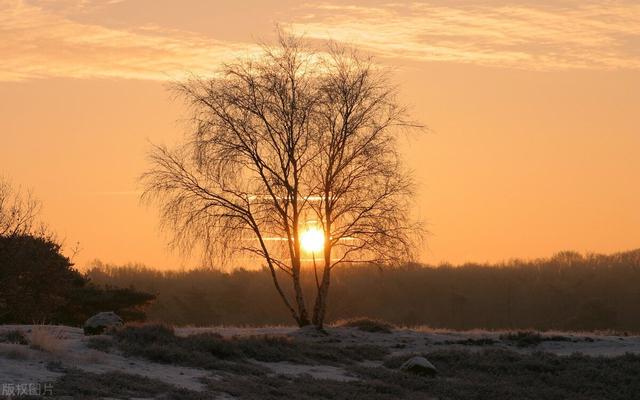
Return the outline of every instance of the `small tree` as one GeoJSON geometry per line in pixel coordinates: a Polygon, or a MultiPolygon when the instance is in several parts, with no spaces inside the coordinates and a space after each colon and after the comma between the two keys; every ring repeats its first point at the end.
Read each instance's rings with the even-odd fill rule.
{"type": "Polygon", "coordinates": [[[163,226],[173,233],[172,245],[187,251],[200,244],[208,260],[219,261],[234,254],[254,255],[265,262],[280,298],[300,327],[311,323],[321,328],[325,317],[331,270],[340,264],[354,261],[388,263],[405,259],[411,255],[411,241],[419,227],[410,223],[408,204],[411,194],[411,180],[400,164],[395,141],[400,127],[415,126],[404,120],[404,110],[396,104],[394,89],[369,60],[334,46],[327,52],[313,52],[303,48],[300,39],[281,35],[278,48],[265,47],[261,58],[228,65],[213,79],[197,78],[174,86],[190,107],[193,129],[179,148],[154,147],[150,157],[153,166],[141,177],[145,188],[142,198],[159,202],[163,226]],[[322,278],[316,274],[316,300],[310,320],[300,279],[303,263],[311,257],[315,268],[315,251],[321,252],[322,278]],[[291,282],[292,300],[281,282],[283,276],[291,282]],[[315,240],[315,245],[304,248],[305,238],[315,240]]]}

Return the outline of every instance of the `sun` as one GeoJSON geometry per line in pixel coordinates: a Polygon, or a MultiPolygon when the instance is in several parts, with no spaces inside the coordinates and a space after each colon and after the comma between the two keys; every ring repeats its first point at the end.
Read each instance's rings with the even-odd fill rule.
{"type": "Polygon", "coordinates": [[[312,253],[318,252],[322,250],[324,246],[324,234],[321,230],[312,227],[307,229],[301,234],[300,239],[302,248],[306,251],[312,253]]]}

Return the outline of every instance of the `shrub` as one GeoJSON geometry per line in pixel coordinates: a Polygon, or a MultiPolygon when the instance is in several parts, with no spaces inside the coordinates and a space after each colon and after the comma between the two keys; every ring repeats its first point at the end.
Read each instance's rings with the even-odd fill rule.
{"type": "Polygon", "coordinates": [[[434,344],[454,345],[475,346],[489,346],[498,343],[496,340],[489,338],[479,338],[477,339],[471,338],[460,340],[449,340],[442,342],[438,342],[434,344]]]}
{"type": "Polygon", "coordinates": [[[106,336],[93,336],[89,338],[87,345],[89,348],[97,350],[104,352],[109,352],[113,346],[114,342],[113,338],[106,336]]]}
{"type": "Polygon", "coordinates": [[[114,311],[127,320],[144,319],[144,314],[141,309],[155,299],[154,295],[129,288],[102,288],[94,285],[74,268],[70,260],[61,253],[61,245],[51,237],[24,235],[0,236],[0,313],[0,323],[30,323],[37,321],[80,326],[88,317],[98,312],[108,310],[114,311]]]}
{"type": "Polygon", "coordinates": [[[392,333],[394,326],[386,322],[380,320],[367,318],[356,318],[347,320],[335,322],[337,326],[355,328],[362,331],[376,333],[392,333]]]}
{"type": "Polygon", "coordinates": [[[519,347],[526,347],[535,346],[539,344],[544,340],[541,334],[536,332],[530,331],[520,331],[514,333],[512,332],[500,335],[500,339],[513,342],[519,347]]]}
{"type": "Polygon", "coordinates": [[[27,339],[22,331],[16,330],[11,330],[0,334],[0,343],[7,343],[24,345],[28,344],[27,339]]]}
{"type": "Polygon", "coordinates": [[[30,347],[53,354],[61,354],[66,349],[66,345],[63,340],[61,332],[53,330],[49,327],[43,326],[35,326],[28,335],[28,340],[30,347]]]}

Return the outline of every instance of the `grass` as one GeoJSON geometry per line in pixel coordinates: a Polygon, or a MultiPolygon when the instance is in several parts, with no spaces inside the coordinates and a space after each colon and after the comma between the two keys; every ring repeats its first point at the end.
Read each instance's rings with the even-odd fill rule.
{"type": "MultiPolygon", "coordinates": [[[[292,339],[284,336],[223,337],[214,333],[202,333],[184,337],[176,336],[172,328],[165,325],[150,324],[125,326],[109,335],[89,339],[91,348],[103,351],[122,351],[125,355],[142,357],[157,362],[215,370],[216,379],[205,379],[205,393],[194,392],[152,379],[120,372],[97,374],[71,369],[54,384],[55,395],[88,398],[110,397],[114,398],[152,397],[170,399],[196,399],[213,398],[225,394],[241,399],[301,399],[371,400],[394,399],[482,399],[619,400],[636,398],[640,390],[637,374],[640,369],[640,355],[627,355],[616,357],[591,357],[582,355],[560,356],[539,352],[517,352],[509,349],[490,347],[474,351],[460,348],[440,348],[425,354],[390,355],[385,348],[365,345],[353,346],[292,339]],[[359,380],[349,382],[314,378],[310,375],[288,376],[275,374],[267,367],[254,363],[254,360],[269,362],[287,361],[296,363],[338,366],[359,380]],[[423,377],[398,369],[407,359],[417,355],[425,357],[438,368],[438,376],[423,377]],[[378,360],[378,364],[362,364],[363,360],[378,360]]],[[[579,339],[566,336],[541,335],[534,332],[512,332],[499,339],[520,346],[534,346],[546,340],[571,341],[579,339]]],[[[461,344],[490,344],[480,340],[461,344]]]]}
{"type": "Polygon", "coordinates": [[[355,318],[353,319],[337,321],[335,324],[336,326],[343,327],[355,328],[362,331],[373,333],[391,333],[395,327],[393,325],[381,320],[374,319],[368,318],[355,318]]]}
{"type": "Polygon", "coordinates": [[[479,352],[469,352],[462,350],[442,350],[425,355],[440,371],[437,377],[427,378],[400,371],[396,369],[413,354],[389,358],[381,367],[367,367],[355,364],[345,367],[361,381],[343,382],[313,379],[309,376],[290,377],[282,376],[264,376],[258,377],[228,376],[221,380],[208,382],[208,391],[228,394],[241,399],[334,399],[338,400],[365,399],[375,400],[400,398],[405,399],[423,399],[436,398],[454,400],[470,399],[575,400],[591,399],[624,400],[635,398],[640,391],[640,382],[637,378],[637,373],[640,369],[640,356],[630,355],[613,358],[590,357],[578,355],[562,357],[544,353],[522,354],[507,350],[489,349],[479,352]]]}
{"type": "MultiPolygon", "coordinates": [[[[541,333],[530,331],[519,331],[517,332],[511,332],[500,335],[500,339],[509,342],[513,343],[519,347],[532,347],[546,341],[567,342],[574,342],[578,340],[567,336],[557,335],[547,336],[539,334],[541,333]]],[[[595,340],[588,337],[582,340],[593,342],[595,340]]]]}
{"type": "MultiPolygon", "coordinates": [[[[350,400],[357,399],[376,400],[405,399],[410,400],[425,399],[423,392],[406,390],[395,384],[389,385],[378,380],[345,382],[322,379],[315,379],[309,376],[288,377],[280,375],[278,376],[264,376],[255,378],[241,377],[226,377],[218,381],[210,381],[208,389],[214,393],[224,393],[239,399],[254,400],[264,400],[285,399],[308,400],[322,399],[333,400],[350,400]]],[[[423,381],[423,385],[426,389],[427,383],[423,381]]]]}
{"type": "Polygon", "coordinates": [[[73,396],[73,398],[144,398],[160,396],[164,399],[175,399],[195,400],[211,398],[204,394],[181,388],[143,376],[114,371],[102,374],[98,374],[72,369],[52,384],[53,396],[73,396]]]}
{"type": "Polygon", "coordinates": [[[28,336],[28,343],[32,348],[54,354],[59,354],[63,353],[65,349],[65,345],[60,332],[56,332],[44,326],[34,326],[28,336]]]}
{"type": "MultiPolygon", "coordinates": [[[[152,361],[209,369],[220,370],[252,375],[261,375],[267,373],[267,369],[249,361],[254,360],[265,362],[278,362],[285,361],[304,364],[340,365],[357,363],[366,360],[380,360],[387,355],[388,351],[382,347],[370,345],[361,345],[341,346],[330,344],[311,343],[298,341],[286,336],[271,336],[267,335],[257,336],[225,338],[215,333],[203,333],[182,337],[176,336],[172,328],[165,325],[151,324],[127,326],[113,333],[113,337],[117,348],[127,355],[143,357],[152,361]]],[[[107,348],[106,344],[94,341],[93,346],[107,348]]]]}

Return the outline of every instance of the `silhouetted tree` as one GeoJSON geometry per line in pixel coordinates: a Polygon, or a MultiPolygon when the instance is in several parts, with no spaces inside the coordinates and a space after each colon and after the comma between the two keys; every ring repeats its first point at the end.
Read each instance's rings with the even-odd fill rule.
{"type": "Polygon", "coordinates": [[[213,79],[194,79],[176,85],[176,89],[191,108],[193,128],[183,145],[175,149],[156,146],[151,155],[152,168],[141,177],[145,188],[143,198],[159,202],[163,225],[173,233],[172,245],[186,251],[200,245],[208,259],[217,261],[239,253],[256,256],[264,261],[279,296],[300,327],[312,323],[321,328],[325,317],[331,270],[338,265],[355,261],[388,263],[411,257],[412,239],[419,228],[409,221],[408,201],[412,193],[411,179],[400,165],[395,139],[400,127],[416,126],[405,121],[403,108],[397,105],[395,91],[381,71],[356,53],[331,46],[326,53],[304,49],[299,38],[281,35],[278,48],[265,47],[261,58],[228,65],[213,79]],[[308,224],[320,225],[324,234],[322,278],[316,277],[316,302],[310,319],[301,282],[302,263],[316,254],[304,254],[300,239],[308,224]],[[281,282],[282,276],[290,280],[293,296],[291,300],[281,282]]]}
{"type": "Polygon", "coordinates": [[[60,252],[60,244],[47,237],[27,235],[0,236],[0,323],[61,323],[73,325],[80,325],[90,316],[101,311],[115,311],[126,320],[141,320],[145,318],[143,308],[155,299],[155,295],[130,288],[120,288],[100,287],[92,283],[75,269],[69,259],[60,252]]]}
{"type": "Polygon", "coordinates": [[[53,315],[68,302],[68,294],[76,288],[82,287],[84,283],[81,275],[73,269],[70,260],[60,253],[60,245],[47,238],[24,235],[0,236],[0,306],[0,322],[23,322],[28,323],[50,321],[53,315]]]}

